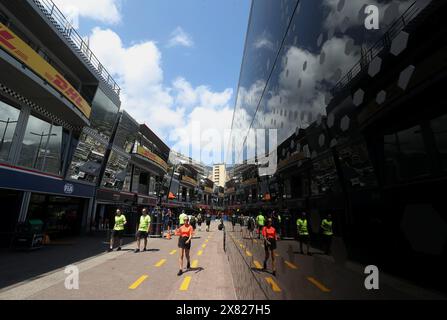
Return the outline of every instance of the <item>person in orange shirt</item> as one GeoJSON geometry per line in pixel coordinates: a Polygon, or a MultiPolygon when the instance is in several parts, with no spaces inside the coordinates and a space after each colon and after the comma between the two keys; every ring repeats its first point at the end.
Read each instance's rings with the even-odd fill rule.
{"type": "Polygon", "coordinates": [[[270,255],[271,253],[272,261],[272,265],[273,275],[276,276],[275,253],[275,251],[277,247],[276,241],[279,240],[277,235],[276,230],[272,225],[273,221],[270,217],[267,221],[267,226],[264,226],[262,230],[262,234],[264,238],[265,242],[264,244],[265,248],[265,259],[264,263],[263,270],[267,270],[267,263],[270,255]]]}
{"type": "Polygon", "coordinates": [[[190,256],[191,242],[193,234],[193,227],[189,223],[189,217],[184,217],[184,223],[181,227],[176,230],[176,233],[179,237],[178,247],[182,250],[179,251],[179,269],[178,276],[181,276],[183,273],[183,265],[184,257],[186,254],[187,264],[187,269],[190,269],[190,256]]]}

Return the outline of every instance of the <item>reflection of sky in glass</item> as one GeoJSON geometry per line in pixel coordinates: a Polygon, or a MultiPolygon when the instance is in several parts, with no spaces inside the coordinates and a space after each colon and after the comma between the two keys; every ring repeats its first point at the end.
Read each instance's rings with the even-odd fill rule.
{"type": "MultiPolygon", "coordinates": [[[[372,0],[345,1],[341,0],[302,0],[297,6],[295,1],[254,1],[248,33],[233,123],[233,137],[242,143],[235,143],[241,147],[249,129],[278,129],[278,145],[283,142],[300,128],[305,129],[326,114],[326,108],[332,98],[329,92],[340,80],[361,58],[361,50],[368,48],[381,38],[389,26],[415,1],[397,0],[382,1],[372,0]],[[364,10],[367,5],[377,5],[380,13],[380,30],[367,31],[364,26],[365,15],[364,10]],[[288,18],[296,5],[297,9],[287,30],[288,18]],[[289,4],[289,16],[284,11],[284,3],[289,4]],[[277,52],[284,37],[284,42],[276,60],[277,52]]],[[[420,8],[425,7],[431,0],[420,0],[415,4],[420,8]]],[[[254,149],[249,141],[246,148],[254,149]]]]}
{"type": "Polygon", "coordinates": [[[103,136],[107,139],[109,139],[112,133],[113,127],[115,123],[119,108],[99,89],[98,89],[92,105],[92,114],[90,119],[91,123],[91,127],[99,132],[103,136]]]}
{"type": "Polygon", "coordinates": [[[9,154],[14,133],[17,125],[16,121],[18,120],[20,112],[19,110],[4,103],[0,101],[0,160],[7,160],[9,154]]]}
{"type": "Polygon", "coordinates": [[[116,145],[126,151],[124,152],[131,153],[133,145],[135,143],[139,129],[139,125],[136,123],[134,121],[127,113],[123,113],[120,122],[115,138],[114,145],[116,145]]]}

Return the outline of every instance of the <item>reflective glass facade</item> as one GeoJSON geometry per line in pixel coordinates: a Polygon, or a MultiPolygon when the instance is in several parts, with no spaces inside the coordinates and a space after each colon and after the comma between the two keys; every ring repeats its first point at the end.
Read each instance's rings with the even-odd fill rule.
{"type": "Polygon", "coordinates": [[[253,215],[258,210],[281,211],[288,224],[284,226],[285,236],[296,237],[296,218],[304,210],[310,218],[312,245],[319,247],[319,224],[329,212],[334,218],[334,230],[349,258],[365,264],[376,260],[386,271],[441,287],[438,281],[445,267],[446,206],[440,193],[447,188],[446,161],[446,103],[443,93],[443,54],[445,47],[441,40],[445,31],[431,25],[430,16],[437,16],[437,2],[428,0],[408,1],[403,0],[365,1],[325,0],[276,1],[253,1],[233,123],[233,136],[239,157],[249,161],[255,147],[248,138],[258,130],[277,130],[277,150],[269,150],[277,155],[275,170],[271,175],[263,176],[259,166],[242,165],[235,177],[240,180],[227,195],[228,202],[253,215]],[[380,12],[378,30],[366,30],[365,6],[375,4],[380,12]],[[419,260],[430,259],[431,263],[408,266],[417,256],[419,260]],[[263,198],[266,193],[270,193],[270,201],[263,198]],[[423,268],[427,276],[420,275],[423,268]]]}
{"type": "Polygon", "coordinates": [[[107,97],[105,93],[98,89],[92,104],[92,112],[90,120],[91,122],[91,127],[96,130],[107,140],[111,138],[116,121],[118,115],[119,107],[112,102],[112,100],[107,97]]]}
{"type": "Polygon", "coordinates": [[[0,132],[1,136],[0,145],[0,161],[7,161],[9,157],[11,150],[14,134],[19,118],[20,110],[4,102],[0,101],[0,132]]]}
{"type": "Polygon", "coordinates": [[[84,132],[81,134],[77,148],[75,152],[69,169],[68,178],[75,180],[83,181],[91,183],[96,183],[99,177],[101,170],[101,168],[107,148],[107,144],[95,138],[84,132]]]}
{"type": "MultiPolygon", "coordinates": [[[[334,95],[333,89],[345,81],[347,73],[359,62],[367,61],[366,50],[380,40],[391,25],[403,15],[414,1],[381,1],[378,5],[380,14],[380,30],[366,31],[364,22],[366,18],[365,7],[370,3],[366,1],[306,0],[282,0],[276,1],[261,0],[253,2],[244,55],[233,125],[233,138],[237,141],[246,139],[249,130],[264,129],[278,129],[278,146],[299,129],[305,129],[328,114],[326,109],[334,95]]],[[[422,8],[426,7],[430,0],[418,0],[414,6],[419,10],[413,15],[409,15],[408,20],[412,20],[422,8]]],[[[238,149],[237,154],[242,157],[243,149],[238,149]]],[[[242,142],[235,145],[243,146],[242,142]]],[[[248,145],[248,149],[255,147],[248,145]]]]}

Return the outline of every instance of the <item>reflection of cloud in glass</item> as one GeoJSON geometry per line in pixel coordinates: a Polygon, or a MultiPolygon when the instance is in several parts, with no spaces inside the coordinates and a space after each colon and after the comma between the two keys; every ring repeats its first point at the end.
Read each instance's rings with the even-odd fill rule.
{"type": "MultiPolygon", "coordinates": [[[[371,5],[377,6],[379,10],[381,30],[384,30],[414,2],[414,0],[387,1],[371,0],[364,0],[346,1],[346,2],[339,11],[339,0],[324,0],[323,4],[326,8],[330,9],[330,13],[324,23],[325,30],[333,30],[339,28],[344,32],[351,27],[359,26],[363,28],[366,15],[364,11],[366,6],[371,5]]],[[[433,0],[418,0],[417,5],[422,8],[429,4],[433,0]]]]}

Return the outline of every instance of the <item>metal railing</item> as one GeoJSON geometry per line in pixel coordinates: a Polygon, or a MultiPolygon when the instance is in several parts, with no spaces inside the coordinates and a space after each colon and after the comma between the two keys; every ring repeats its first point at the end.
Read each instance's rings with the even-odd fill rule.
{"type": "Polygon", "coordinates": [[[119,86],[91,50],[89,46],[72,25],[52,0],[33,0],[33,1],[49,19],[58,30],[68,41],[84,59],[87,63],[90,66],[94,69],[102,80],[109,85],[112,90],[119,96],[121,90],[119,86]]]}
{"type": "Polygon", "coordinates": [[[371,62],[375,58],[386,48],[390,48],[393,40],[408,24],[415,16],[420,9],[415,6],[416,2],[415,0],[410,6],[402,15],[393,22],[383,36],[373,45],[367,50],[362,52],[362,56],[359,62],[358,61],[331,90],[332,97],[334,97],[348,87],[350,83],[358,77],[362,72],[366,70],[371,62]]]}

